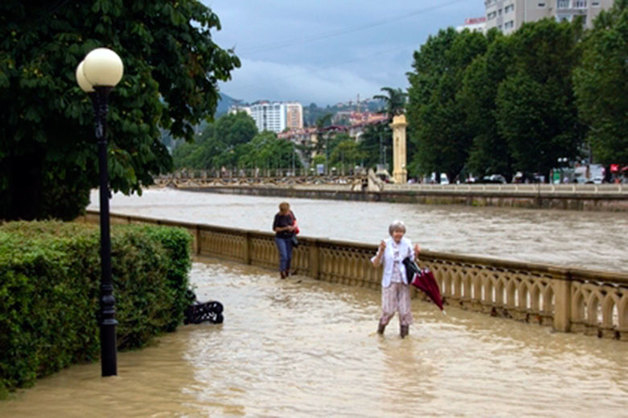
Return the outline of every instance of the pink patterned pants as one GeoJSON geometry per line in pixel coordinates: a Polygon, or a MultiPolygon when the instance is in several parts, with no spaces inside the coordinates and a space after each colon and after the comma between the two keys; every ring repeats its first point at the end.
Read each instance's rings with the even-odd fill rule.
{"type": "Polygon", "coordinates": [[[403,283],[393,283],[387,288],[382,288],[382,315],[379,322],[386,326],[398,310],[399,316],[400,325],[410,325],[413,321],[410,302],[410,291],[409,286],[403,283]]]}

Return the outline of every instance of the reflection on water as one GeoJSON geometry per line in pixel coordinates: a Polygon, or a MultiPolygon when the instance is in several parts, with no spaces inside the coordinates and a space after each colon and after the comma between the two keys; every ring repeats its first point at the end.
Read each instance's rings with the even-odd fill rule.
{"type": "Polygon", "coordinates": [[[191,277],[200,300],[218,299],[225,305],[225,322],[221,325],[204,324],[183,326],[175,333],[163,336],[155,346],[137,352],[119,353],[119,377],[100,378],[100,364],[74,366],[38,382],[34,388],[19,392],[12,400],[0,404],[0,417],[45,416],[49,417],[148,416],[418,416],[625,416],[628,391],[628,346],[622,342],[552,332],[545,328],[453,309],[443,315],[434,305],[414,299],[412,308],[416,320],[407,339],[399,339],[397,317],[392,320],[383,339],[375,333],[380,299],[378,291],[319,282],[300,276],[283,281],[265,269],[209,260],[194,263],[191,277]]]}
{"type": "MultiPolygon", "coordinates": [[[[357,202],[302,199],[290,199],[303,235],[375,244],[387,235],[387,227],[393,219],[402,219],[408,227],[408,237],[429,250],[540,263],[545,263],[604,270],[628,272],[628,213],[563,211],[559,210],[540,210],[490,207],[442,206],[372,202],[357,202]]],[[[187,192],[170,189],[151,189],[138,196],[115,195],[111,202],[111,212],[271,232],[272,219],[282,198],[245,196],[187,192]]],[[[98,209],[98,197],[94,191],[90,208],[98,209]]]]}

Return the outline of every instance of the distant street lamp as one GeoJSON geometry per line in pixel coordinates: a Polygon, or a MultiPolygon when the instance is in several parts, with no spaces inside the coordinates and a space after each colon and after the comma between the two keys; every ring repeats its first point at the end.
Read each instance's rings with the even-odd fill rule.
{"type": "Polygon", "coordinates": [[[123,74],[123,64],[119,56],[113,51],[106,48],[97,48],[88,53],[76,70],[77,83],[83,91],[87,93],[92,101],[95,115],[95,134],[98,144],[100,193],[100,226],[101,258],[101,285],[100,302],[101,316],[100,331],[101,353],[101,368],[103,377],[117,375],[116,333],[115,304],[115,299],[113,295],[113,287],[111,263],[111,249],[109,207],[109,186],[107,158],[106,121],[108,109],[108,95],[121,79],[123,74]]]}
{"type": "Polygon", "coordinates": [[[559,182],[562,183],[565,181],[565,176],[564,171],[565,173],[565,167],[569,166],[568,165],[568,158],[566,157],[559,157],[557,159],[560,176],[559,182]]]}

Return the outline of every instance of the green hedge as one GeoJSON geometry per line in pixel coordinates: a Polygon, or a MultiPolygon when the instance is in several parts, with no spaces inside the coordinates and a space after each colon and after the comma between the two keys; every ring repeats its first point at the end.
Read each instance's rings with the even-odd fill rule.
{"type": "MultiPolygon", "coordinates": [[[[95,361],[100,353],[98,315],[100,284],[100,233],[97,225],[55,222],[12,222],[0,226],[0,397],[9,390],[32,385],[36,378],[51,374],[73,363],[95,361]]],[[[119,350],[138,348],[148,343],[152,337],[164,332],[173,331],[183,321],[183,311],[189,302],[186,296],[190,263],[190,235],[183,229],[167,227],[136,225],[113,225],[112,230],[112,264],[117,325],[117,341],[119,350]]]]}

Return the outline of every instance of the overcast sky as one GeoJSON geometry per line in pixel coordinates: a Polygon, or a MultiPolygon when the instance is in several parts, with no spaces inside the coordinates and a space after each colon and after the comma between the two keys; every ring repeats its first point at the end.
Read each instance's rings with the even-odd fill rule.
{"type": "Polygon", "coordinates": [[[322,106],[352,100],[368,98],[380,93],[381,87],[408,88],[406,73],[412,69],[412,53],[420,48],[429,35],[436,35],[439,29],[462,25],[467,17],[484,16],[484,0],[201,0],[217,14],[221,22],[222,30],[213,32],[214,41],[222,48],[234,48],[243,65],[233,73],[231,81],[219,84],[221,91],[234,98],[249,102],[264,99],[274,101],[298,101],[305,105],[312,103],[322,106]]]}

